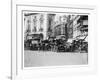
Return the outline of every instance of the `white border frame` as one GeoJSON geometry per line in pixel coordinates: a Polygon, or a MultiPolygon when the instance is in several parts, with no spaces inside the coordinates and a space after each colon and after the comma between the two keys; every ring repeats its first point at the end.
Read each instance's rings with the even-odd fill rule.
{"type": "MultiPolygon", "coordinates": [[[[33,5],[39,7],[43,7],[44,10],[44,7],[49,7],[54,8],[55,6],[58,11],[60,10],[57,8],[65,9],[62,11],[66,10],[70,10],[68,12],[72,10],[73,9],[73,11],[83,12],[86,13],[88,12],[91,16],[90,15],[90,19],[89,23],[92,23],[88,25],[92,27],[89,27],[89,32],[90,36],[89,41],[91,44],[92,45],[88,47],[92,50],[89,50],[92,55],[93,56],[89,56],[90,58],[90,64],[84,67],[84,65],[80,66],[79,65],[77,66],[63,66],[57,67],[59,66],[45,67],[38,67],[30,69],[22,69],[21,66],[21,60],[20,62],[21,57],[19,53],[20,51],[21,50],[17,48],[19,43],[20,43],[20,39],[18,39],[19,35],[21,38],[20,33],[20,32],[15,31],[19,29],[20,28],[18,26],[22,23],[18,22],[17,22],[17,20],[18,15],[20,15],[20,12],[24,8],[22,8],[25,3],[26,2],[17,2],[13,1],[12,6],[12,18],[11,16],[12,20],[12,52],[11,57],[12,55],[11,63],[12,65],[11,69],[11,73],[12,79],[16,79],[20,80],[19,79],[23,80],[27,78],[36,78],[41,77],[41,78],[49,75],[52,76],[67,75],[77,75],[81,74],[79,75],[91,74],[96,72],[96,56],[95,51],[96,53],[95,46],[96,48],[95,42],[95,38],[94,38],[96,35],[93,33],[95,32],[95,28],[94,27],[96,24],[96,9],[93,7],[85,7],[77,6],[79,7],[74,6],[70,5],[72,6],[67,5],[69,6],[62,5],[64,6],[56,5],[58,6],[54,5],[55,4],[49,6],[43,5],[40,6],[35,4],[29,3],[26,4],[26,5],[30,6],[31,8],[32,6],[33,5]],[[20,9],[19,9],[18,8],[19,5],[20,7],[20,9]],[[75,11],[73,8],[76,8],[75,11]],[[18,9],[19,11],[18,13],[17,10],[18,9]],[[90,31],[91,29],[91,33],[90,31]],[[93,38],[93,34],[94,36],[93,38]],[[93,45],[94,47],[92,47],[93,45]],[[61,7],[58,7],[59,6],[61,7]]],[[[20,19],[20,20],[18,20],[19,21],[21,20],[21,16],[18,19],[20,19]]],[[[26,6],[26,8],[28,11],[29,9],[28,7],[28,10],[26,6]]],[[[25,8],[25,6],[23,7],[25,8]]]]}

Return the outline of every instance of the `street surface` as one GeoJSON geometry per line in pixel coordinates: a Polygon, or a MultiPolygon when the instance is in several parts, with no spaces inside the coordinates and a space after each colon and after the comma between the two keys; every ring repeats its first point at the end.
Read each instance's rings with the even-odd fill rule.
{"type": "Polygon", "coordinates": [[[76,53],[72,52],[74,53],[68,52],[60,52],[56,53],[58,52],[44,51],[35,51],[25,50],[24,53],[24,67],[32,67],[47,66],[52,66],[67,65],[81,65],[88,64],[88,53],[76,53]]]}

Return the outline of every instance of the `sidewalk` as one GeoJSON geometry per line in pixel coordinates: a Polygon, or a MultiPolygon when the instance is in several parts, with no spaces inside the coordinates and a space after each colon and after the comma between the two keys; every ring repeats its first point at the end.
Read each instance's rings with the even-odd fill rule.
{"type": "Polygon", "coordinates": [[[25,61],[24,66],[27,67],[33,67],[46,66],[50,66],[65,65],[83,65],[88,63],[88,54],[86,53],[67,53],[69,52],[63,53],[50,52],[46,51],[44,52],[42,51],[25,51],[24,56],[24,63],[25,61]]]}

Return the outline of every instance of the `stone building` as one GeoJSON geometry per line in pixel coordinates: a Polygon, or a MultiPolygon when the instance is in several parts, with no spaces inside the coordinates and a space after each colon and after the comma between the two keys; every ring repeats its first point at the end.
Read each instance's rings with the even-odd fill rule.
{"type": "Polygon", "coordinates": [[[67,24],[66,26],[67,23],[68,15],[60,14],[56,14],[54,20],[53,33],[53,35],[56,39],[56,37],[65,36],[66,40],[68,38],[67,33],[67,24]]]}
{"type": "Polygon", "coordinates": [[[75,17],[74,15],[73,22],[73,38],[77,38],[81,39],[82,37],[82,39],[86,36],[88,35],[88,15],[76,15],[75,17]]]}
{"type": "Polygon", "coordinates": [[[29,34],[43,34],[44,38],[42,39],[46,39],[47,38],[46,34],[47,35],[46,31],[47,33],[47,14],[39,13],[25,13],[24,16],[24,35],[29,34]]]}

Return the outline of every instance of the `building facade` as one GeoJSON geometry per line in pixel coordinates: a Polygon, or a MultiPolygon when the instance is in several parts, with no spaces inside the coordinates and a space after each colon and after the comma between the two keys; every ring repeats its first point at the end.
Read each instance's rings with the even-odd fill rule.
{"type": "Polygon", "coordinates": [[[53,30],[52,28],[53,32],[53,35],[56,39],[56,37],[65,36],[65,37],[67,41],[68,36],[67,31],[67,23],[68,15],[56,14],[54,20],[53,30]]]}
{"type": "Polygon", "coordinates": [[[59,13],[55,14],[41,13],[25,13],[24,16],[24,36],[26,40],[27,34],[43,34],[43,38],[44,40],[49,38],[51,37],[55,37],[64,35],[67,41],[68,38],[69,39],[81,38],[83,35],[83,37],[87,35],[88,35],[88,15],[75,15],[61,14],[57,14],[59,13]]]}
{"type": "Polygon", "coordinates": [[[47,14],[37,13],[27,13],[29,14],[25,14],[24,17],[24,34],[43,34],[43,39],[46,39],[47,38],[46,34],[47,35],[46,31],[47,33],[47,14]]]}
{"type": "Polygon", "coordinates": [[[81,39],[82,37],[82,39],[86,36],[88,36],[88,15],[76,15],[75,17],[74,15],[73,22],[73,38],[77,38],[81,39]]]}

